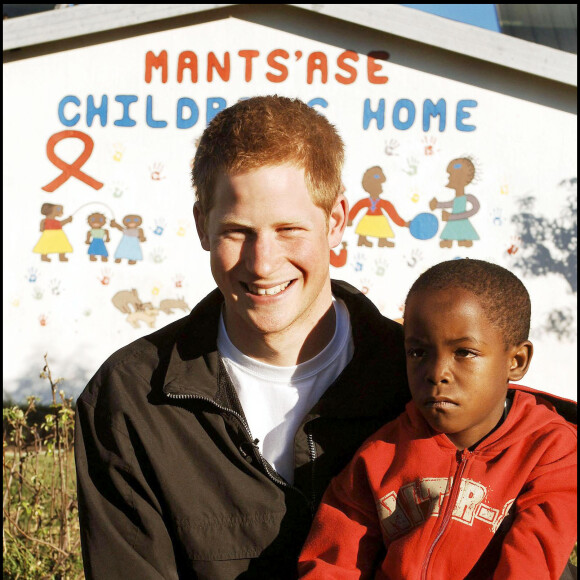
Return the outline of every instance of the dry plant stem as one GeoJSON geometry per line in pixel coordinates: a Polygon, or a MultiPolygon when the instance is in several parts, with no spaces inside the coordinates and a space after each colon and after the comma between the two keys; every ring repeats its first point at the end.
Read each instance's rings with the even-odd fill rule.
{"type": "Polygon", "coordinates": [[[29,540],[37,544],[44,545],[61,553],[66,557],[70,555],[69,553],[61,549],[57,546],[51,543],[33,537],[29,535],[23,530],[18,525],[12,518],[8,517],[5,511],[4,516],[10,520],[10,522],[16,531],[17,531],[29,540]]]}

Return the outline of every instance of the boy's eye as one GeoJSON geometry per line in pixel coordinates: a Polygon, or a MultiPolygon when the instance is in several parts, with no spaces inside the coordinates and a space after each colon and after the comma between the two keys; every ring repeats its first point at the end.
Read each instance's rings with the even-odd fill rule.
{"type": "Polygon", "coordinates": [[[459,349],[456,351],[456,355],[463,358],[470,358],[476,356],[476,355],[477,354],[470,350],[466,349],[459,349]]]}
{"type": "Polygon", "coordinates": [[[407,350],[407,356],[410,358],[419,358],[423,356],[424,356],[424,350],[420,348],[411,348],[407,350]]]}

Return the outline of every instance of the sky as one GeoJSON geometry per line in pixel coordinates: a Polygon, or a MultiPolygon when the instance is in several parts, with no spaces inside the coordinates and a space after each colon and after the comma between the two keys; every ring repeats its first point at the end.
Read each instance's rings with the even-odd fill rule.
{"type": "Polygon", "coordinates": [[[400,4],[403,6],[413,8],[439,16],[498,32],[500,31],[495,4],[400,4]]]}

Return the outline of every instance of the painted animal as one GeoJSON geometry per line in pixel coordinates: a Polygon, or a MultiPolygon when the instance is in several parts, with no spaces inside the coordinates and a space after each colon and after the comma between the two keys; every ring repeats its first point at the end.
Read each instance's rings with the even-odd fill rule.
{"type": "Polygon", "coordinates": [[[185,311],[189,311],[190,309],[183,299],[165,299],[160,302],[159,309],[163,311],[166,314],[172,314],[173,312],[172,308],[176,308],[185,311]]]}
{"type": "Polygon", "coordinates": [[[131,290],[123,290],[116,293],[112,298],[113,305],[123,313],[128,314],[142,309],[143,304],[139,297],[136,288],[131,290]],[[132,305],[133,310],[130,309],[132,305]]]}
{"type": "Polygon", "coordinates": [[[126,319],[134,328],[140,328],[140,321],[145,322],[150,328],[154,328],[155,321],[159,313],[159,310],[155,308],[151,308],[149,309],[136,311],[129,314],[126,319]]]}

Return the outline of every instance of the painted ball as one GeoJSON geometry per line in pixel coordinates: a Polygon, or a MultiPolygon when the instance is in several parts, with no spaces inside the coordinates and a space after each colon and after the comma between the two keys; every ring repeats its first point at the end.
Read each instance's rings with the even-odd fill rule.
{"type": "Polygon", "coordinates": [[[411,221],[409,227],[411,235],[415,238],[421,240],[425,240],[430,239],[436,235],[439,225],[437,217],[430,213],[420,213],[411,221]]]}

